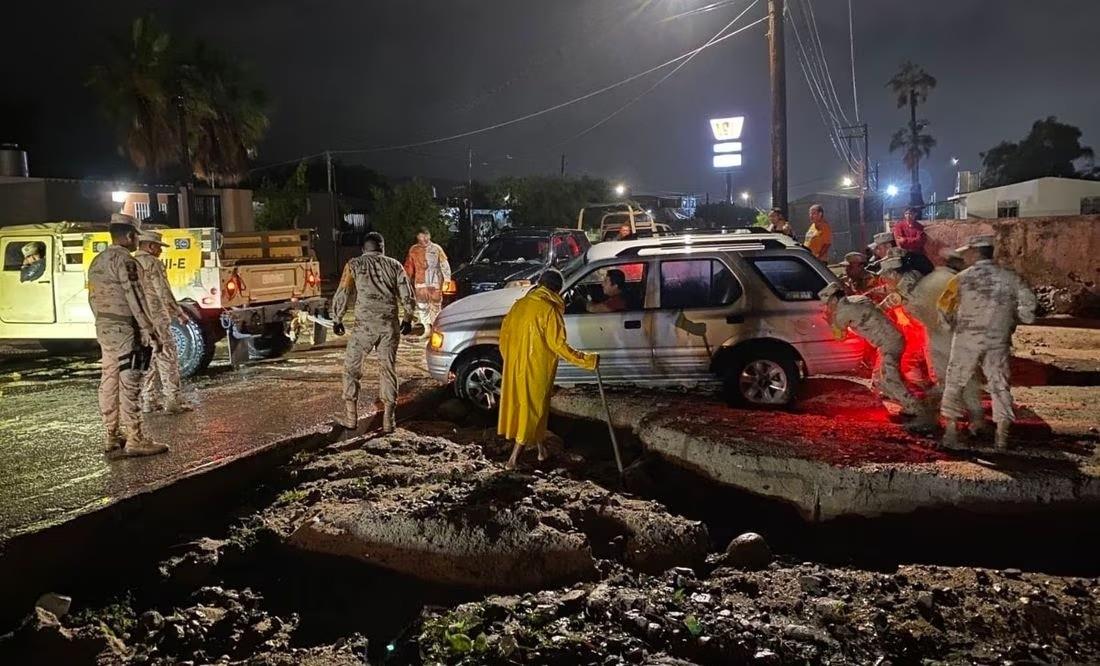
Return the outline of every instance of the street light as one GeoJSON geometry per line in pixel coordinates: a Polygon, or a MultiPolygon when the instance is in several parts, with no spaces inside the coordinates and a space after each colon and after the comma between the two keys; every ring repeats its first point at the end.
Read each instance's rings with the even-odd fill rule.
{"type": "Polygon", "coordinates": [[[849,176],[844,176],[841,181],[841,186],[844,188],[849,188],[853,186],[854,180],[849,176]]]}
{"type": "Polygon", "coordinates": [[[621,197],[625,195],[626,191],[626,186],[620,183],[615,186],[614,191],[617,196],[621,197]]]}
{"type": "Polygon", "coordinates": [[[952,157],[950,160],[952,166],[957,166],[959,163],[959,159],[956,157],[952,157]]]}
{"type": "Polygon", "coordinates": [[[746,191],[747,192],[742,192],[740,196],[743,201],[748,202],[750,198],[750,193],[746,191]]]}
{"type": "Polygon", "coordinates": [[[899,192],[899,188],[893,184],[891,184],[886,187],[886,193],[888,197],[893,197],[897,196],[899,192]]]}

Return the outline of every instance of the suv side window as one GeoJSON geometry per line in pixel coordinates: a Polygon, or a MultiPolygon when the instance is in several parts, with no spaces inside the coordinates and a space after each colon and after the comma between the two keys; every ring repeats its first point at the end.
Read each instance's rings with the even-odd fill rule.
{"type": "Polygon", "coordinates": [[[566,263],[577,257],[582,253],[582,249],[577,240],[572,234],[561,234],[553,237],[553,249],[554,251],[553,260],[555,264],[561,264],[566,263]]]}
{"type": "Polygon", "coordinates": [[[741,297],[743,292],[741,285],[724,263],[714,259],[692,259],[686,260],[662,261],[660,265],[660,306],[664,309],[687,309],[725,306],[733,303],[741,297]]]}
{"type": "MultiPolygon", "coordinates": [[[[642,310],[645,304],[647,271],[647,263],[637,262],[602,267],[594,269],[584,276],[569,290],[565,314],[578,314],[592,312],[613,312],[642,310]],[[610,281],[614,284],[617,280],[624,283],[618,294],[607,294],[604,287],[605,278],[613,272],[610,281]]],[[[618,289],[617,284],[613,288],[618,289]]]]}
{"type": "Polygon", "coordinates": [[[787,301],[806,301],[819,299],[817,294],[828,282],[805,261],[796,257],[745,257],[746,261],[752,266],[780,299],[787,301]]]}

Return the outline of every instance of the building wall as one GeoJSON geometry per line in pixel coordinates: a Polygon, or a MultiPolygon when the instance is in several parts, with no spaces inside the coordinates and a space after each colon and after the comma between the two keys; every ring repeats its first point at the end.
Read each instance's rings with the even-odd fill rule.
{"type": "Polygon", "coordinates": [[[1036,217],[1070,215],[1079,215],[1081,211],[1081,198],[1092,196],[1100,196],[1100,182],[1060,178],[1041,178],[1033,180],[974,192],[964,195],[966,217],[996,219],[998,202],[1002,201],[1015,200],[1019,202],[1019,217],[1036,217]]]}
{"type": "Polygon", "coordinates": [[[820,193],[803,197],[789,203],[789,211],[790,221],[798,239],[803,241],[809,226],[809,208],[816,203],[823,205],[826,218],[830,223],[833,236],[833,241],[829,255],[829,263],[840,262],[846,253],[853,251],[862,251],[870,241],[872,236],[883,229],[880,221],[882,214],[881,202],[876,202],[869,198],[866,203],[866,216],[868,223],[861,230],[859,222],[859,201],[857,197],[824,193],[820,193]]]}
{"type": "Polygon", "coordinates": [[[255,227],[252,200],[252,190],[240,189],[222,188],[220,192],[221,196],[222,231],[229,232],[254,231],[255,227]]]}
{"type": "Polygon", "coordinates": [[[996,237],[996,260],[1017,272],[1035,289],[1050,292],[1047,307],[1056,312],[1086,316],[1100,314],[1100,230],[1100,215],[1075,215],[1019,219],[935,221],[925,226],[929,239],[927,250],[933,261],[940,263],[939,251],[960,247],[973,235],[992,234],[996,237]]]}

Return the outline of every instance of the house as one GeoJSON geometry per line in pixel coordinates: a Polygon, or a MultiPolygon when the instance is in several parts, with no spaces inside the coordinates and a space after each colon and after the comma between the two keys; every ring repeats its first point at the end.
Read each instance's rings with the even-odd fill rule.
{"type": "Polygon", "coordinates": [[[0,226],[6,226],[68,220],[99,221],[108,219],[112,213],[123,212],[143,221],[150,213],[150,192],[156,192],[157,206],[166,215],[168,225],[176,227],[215,227],[225,232],[254,230],[254,222],[251,189],[194,187],[191,194],[194,209],[189,209],[184,189],[169,185],[151,185],[112,181],[14,176],[0,176],[0,226]]]}
{"type": "Polygon", "coordinates": [[[954,205],[956,219],[977,218],[981,219],[1050,217],[1055,216],[1100,214],[1100,181],[1095,181],[1055,177],[1045,177],[1018,183],[957,194],[949,199],[954,205]]]}
{"type": "Polygon", "coordinates": [[[875,233],[883,230],[882,221],[883,208],[881,199],[869,195],[865,202],[864,225],[860,225],[860,205],[858,193],[833,191],[809,194],[789,202],[789,220],[798,239],[804,239],[809,226],[809,210],[812,205],[819,204],[823,207],[825,215],[831,226],[833,240],[830,251],[829,262],[834,263],[841,261],[846,253],[853,251],[863,251],[875,233]]]}

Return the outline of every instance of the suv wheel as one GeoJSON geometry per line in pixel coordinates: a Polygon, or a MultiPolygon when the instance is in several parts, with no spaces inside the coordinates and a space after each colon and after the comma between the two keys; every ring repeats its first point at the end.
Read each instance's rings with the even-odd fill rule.
{"type": "Polygon", "coordinates": [[[214,337],[209,330],[199,322],[189,316],[186,324],[182,324],[177,321],[171,321],[170,330],[177,347],[181,378],[188,378],[204,370],[212,360],[215,347],[214,337]]]}
{"type": "Polygon", "coordinates": [[[502,360],[498,352],[488,352],[474,357],[463,363],[456,373],[455,387],[457,395],[466,400],[482,412],[491,412],[497,409],[500,399],[502,379],[502,360]]]}
{"type": "Polygon", "coordinates": [[[727,398],[731,404],[754,407],[771,408],[780,408],[792,405],[795,400],[801,380],[796,361],[789,352],[780,348],[764,348],[748,350],[731,363],[725,378],[725,386],[727,398]]]}

